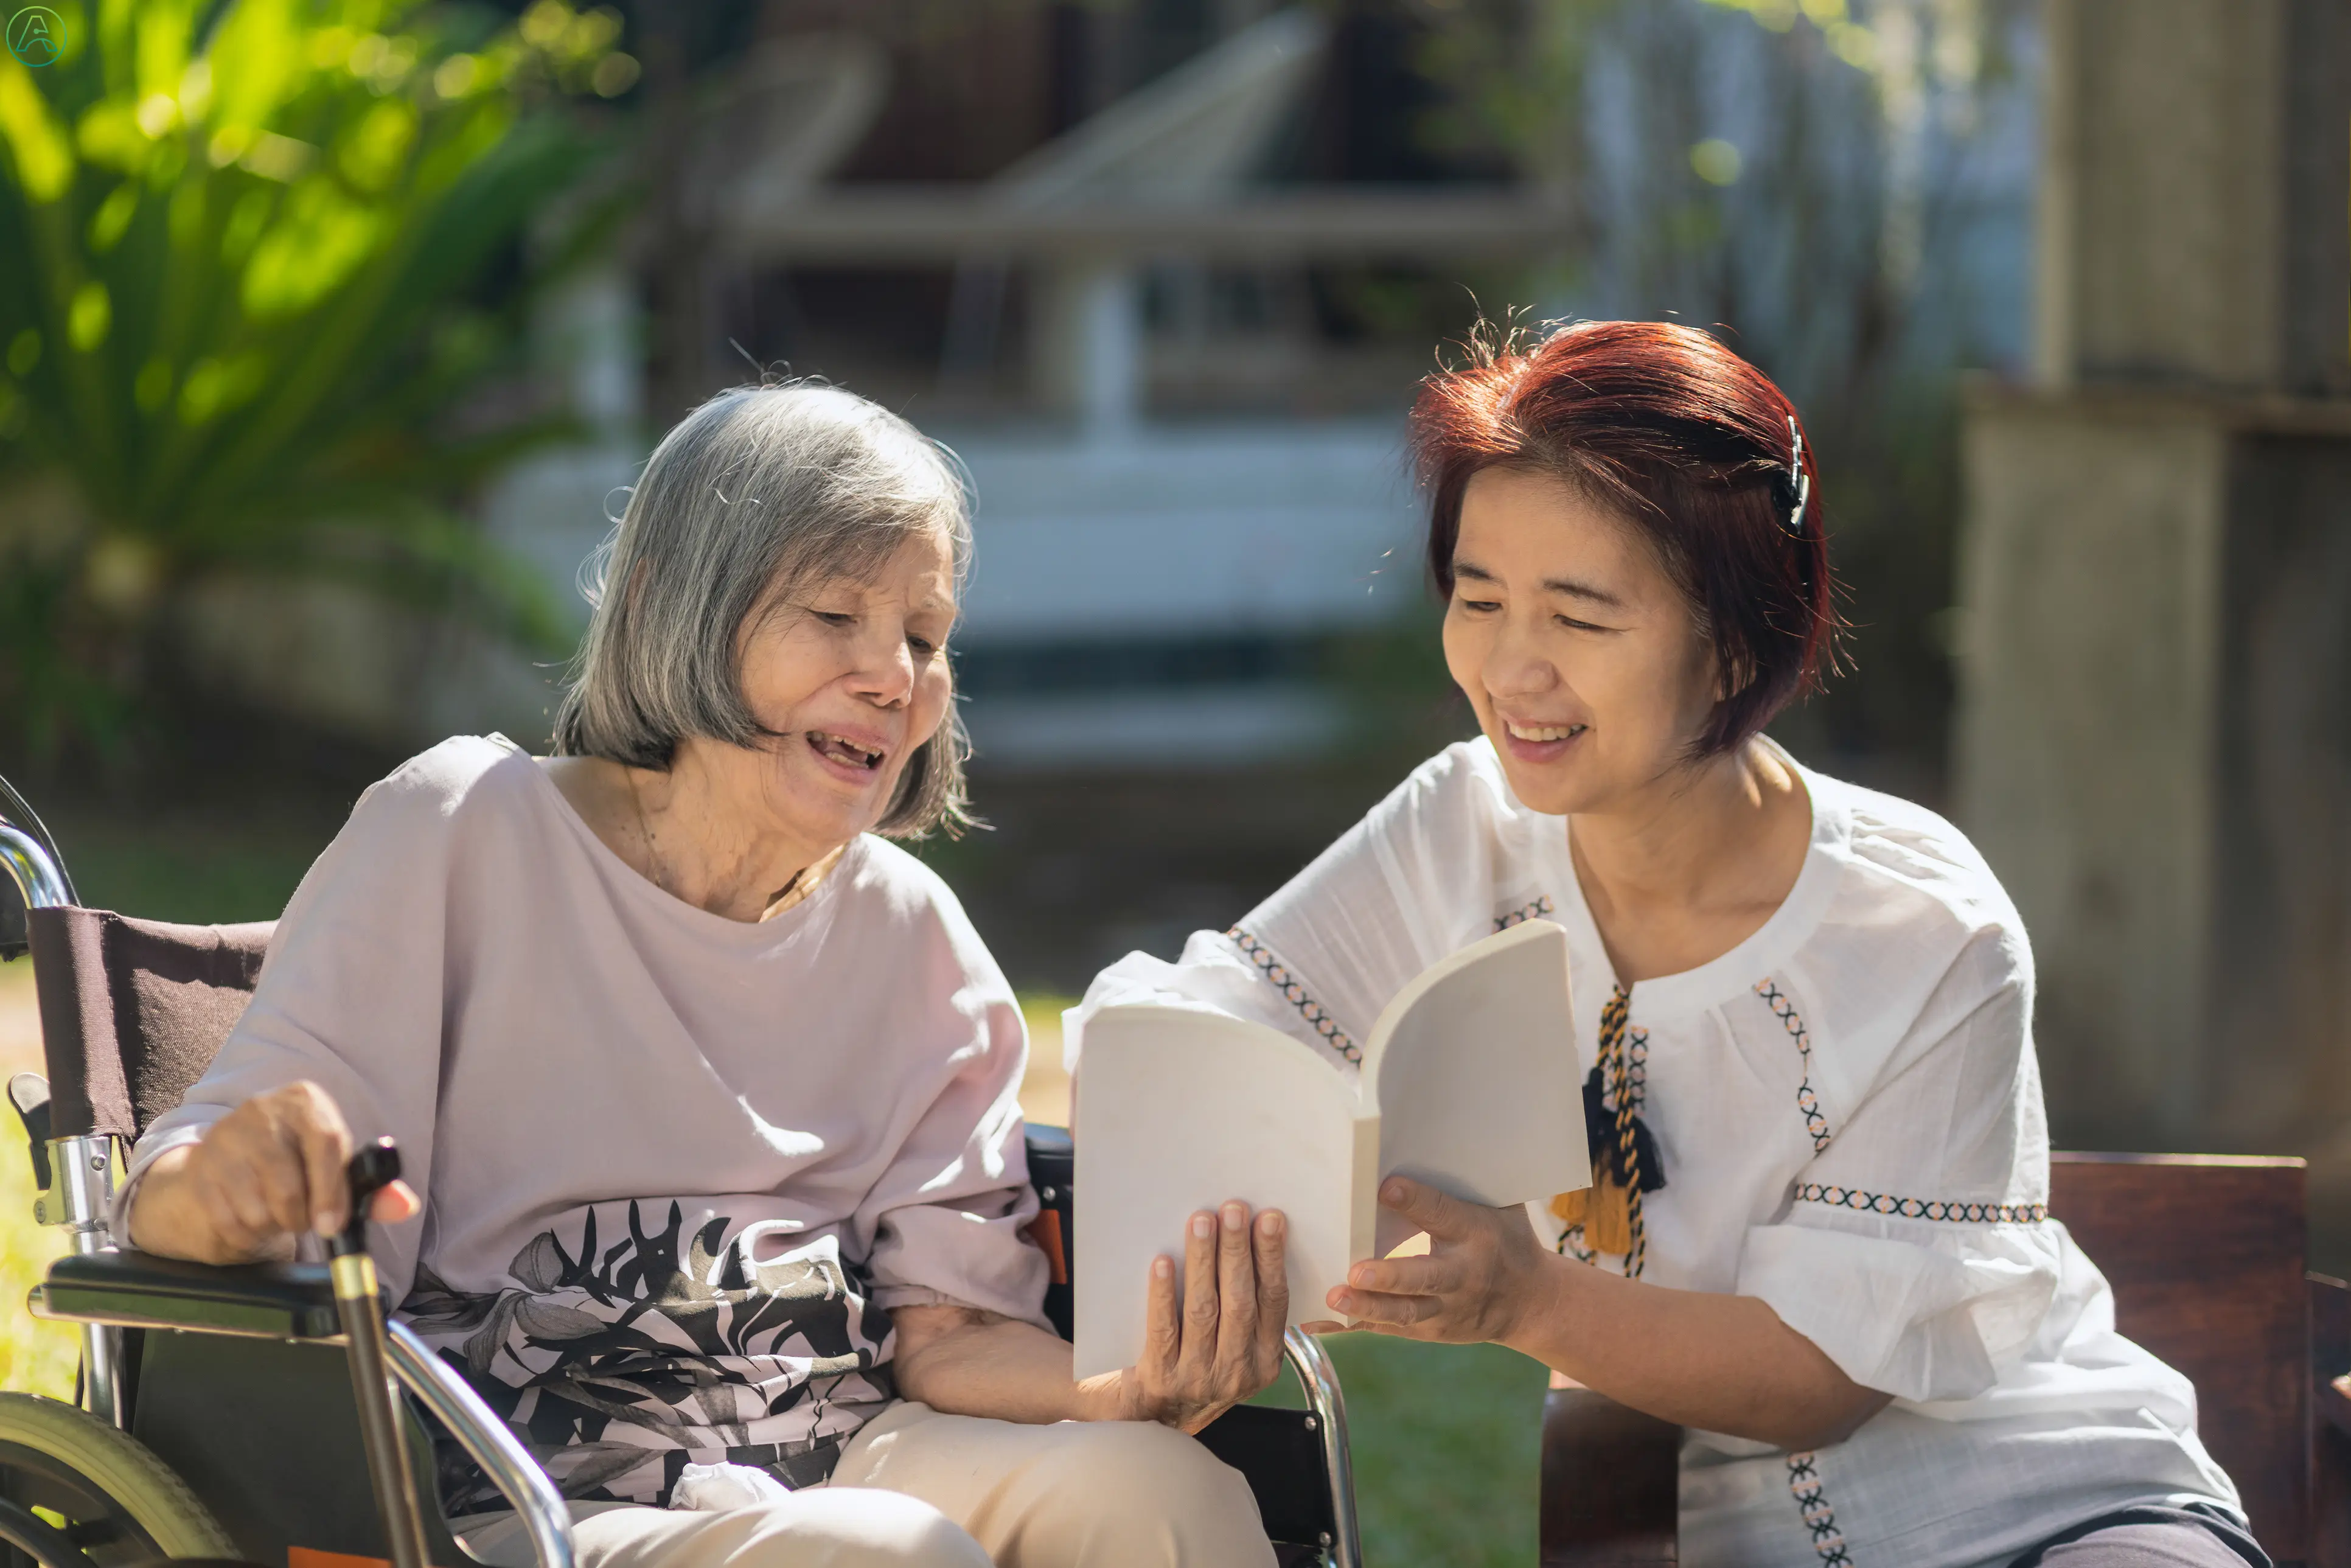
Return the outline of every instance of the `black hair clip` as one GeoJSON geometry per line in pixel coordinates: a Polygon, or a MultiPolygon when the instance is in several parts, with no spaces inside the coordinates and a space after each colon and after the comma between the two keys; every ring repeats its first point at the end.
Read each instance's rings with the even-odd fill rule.
{"type": "Polygon", "coordinates": [[[1786,418],[1792,439],[1792,453],[1789,465],[1789,484],[1794,500],[1784,525],[1792,537],[1802,538],[1803,520],[1809,506],[1810,476],[1802,469],[1803,440],[1795,418],[1792,415],[1786,418]]]}

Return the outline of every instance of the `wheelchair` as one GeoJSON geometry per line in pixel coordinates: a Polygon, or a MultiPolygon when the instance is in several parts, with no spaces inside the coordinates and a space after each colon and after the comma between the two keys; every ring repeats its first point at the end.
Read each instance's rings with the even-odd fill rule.
{"type": "MultiPolygon", "coordinates": [[[[107,1229],[116,1154],[179,1102],[224,1042],[257,979],[271,925],[178,926],[81,907],[56,845],[28,805],[0,778],[0,856],[26,904],[25,941],[0,945],[0,960],[30,950],[48,1077],[20,1072],[7,1090],[30,1142],[40,1223],[67,1228],[71,1247],[31,1293],[35,1316],[80,1326],[78,1405],[9,1392],[0,1403],[0,1568],[122,1568],[161,1558],[234,1560],[286,1568],[384,1568],[392,1556],[375,1503],[329,1268],[309,1262],[215,1268],[115,1249],[107,1229]]],[[[1248,1479],[1282,1567],[1362,1568],[1344,1407],[1336,1373],[1316,1340],[1292,1329],[1284,1348],[1305,1408],[1239,1406],[1208,1427],[1199,1440],[1248,1479]]],[[[539,1568],[573,1568],[568,1511],[552,1480],[460,1374],[393,1319],[388,1343],[430,1563],[450,1568],[470,1563],[439,1504],[444,1474],[470,1458],[519,1517],[539,1568]]],[[[1027,1157],[1044,1207],[1030,1233],[1052,1264],[1046,1312],[1064,1339],[1071,1333],[1074,1149],[1066,1129],[1031,1125],[1027,1157]]]]}

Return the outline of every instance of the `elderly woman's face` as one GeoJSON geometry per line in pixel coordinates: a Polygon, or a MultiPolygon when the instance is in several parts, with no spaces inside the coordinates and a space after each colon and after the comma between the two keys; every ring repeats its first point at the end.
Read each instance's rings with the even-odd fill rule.
{"type": "Polygon", "coordinates": [[[1473,706],[1517,796],[1534,810],[1556,815],[1600,810],[1679,768],[1718,699],[1713,654],[1679,588],[1633,528],[1557,477],[1517,470],[1490,468],[1475,475],[1466,488],[1453,563],[1456,582],[1443,625],[1448,669],[1473,706]]]}
{"type": "Polygon", "coordinates": [[[751,756],[763,759],[763,793],[770,810],[794,831],[820,842],[843,843],[881,819],[912,753],[938,731],[953,696],[945,644],[956,617],[954,563],[948,540],[938,533],[913,534],[872,579],[822,578],[802,585],[745,628],[741,657],[743,691],[755,718],[779,737],[751,756]]]}

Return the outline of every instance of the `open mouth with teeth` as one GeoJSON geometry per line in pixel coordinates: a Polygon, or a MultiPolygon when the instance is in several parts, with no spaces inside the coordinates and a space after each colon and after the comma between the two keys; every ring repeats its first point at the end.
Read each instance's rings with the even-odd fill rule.
{"type": "Polygon", "coordinates": [[[1589,727],[1580,723],[1559,726],[1523,726],[1505,719],[1504,726],[1508,733],[1515,738],[1537,744],[1569,740],[1584,732],[1589,727]]]}
{"type": "Polygon", "coordinates": [[[841,737],[825,732],[810,731],[806,734],[807,743],[821,756],[842,766],[869,771],[878,769],[886,755],[883,750],[869,748],[841,737]]]}

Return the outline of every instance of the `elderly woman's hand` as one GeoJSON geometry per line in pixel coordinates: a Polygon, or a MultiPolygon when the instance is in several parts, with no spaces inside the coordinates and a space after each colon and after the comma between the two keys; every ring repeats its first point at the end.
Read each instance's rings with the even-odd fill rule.
{"type": "Polygon", "coordinates": [[[1277,1209],[1252,1216],[1247,1204],[1228,1201],[1216,1215],[1200,1211],[1188,1221],[1181,1301],[1171,1260],[1162,1256],[1152,1263],[1144,1349],[1140,1362],[1121,1375],[1121,1414],[1128,1418],[1155,1420],[1196,1434],[1226,1410],[1271,1384],[1280,1373],[1289,1302],[1285,1260],[1285,1220],[1277,1209]]]}
{"type": "Polygon", "coordinates": [[[893,1364],[899,1393],[944,1412],[1043,1423],[1065,1420],[1149,1420],[1195,1434],[1231,1406],[1270,1385],[1280,1373],[1289,1307],[1285,1263],[1286,1221],[1277,1210],[1252,1216],[1246,1203],[1229,1202],[1217,1213],[1194,1214],[1187,1227],[1184,1285],[1179,1293],[1171,1260],[1155,1259],[1149,1282],[1145,1344],[1139,1364],[1071,1383],[1071,1348],[1040,1326],[953,1304],[900,1306],[891,1312],[896,1351],[893,1364]]]}
{"type": "MultiPolygon", "coordinates": [[[[304,1230],[330,1235],[344,1224],[350,1205],[344,1168],[352,1150],[347,1124],[331,1097],[317,1083],[298,1081],[253,1097],[211,1126],[197,1145],[166,1152],[143,1172],[130,1216],[131,1241],[142,1250],[214,1265],[291,1256],[294,1238],[304,1230]]],[[[369,1214],[378,1222],[393,1223],[412,1218],[422,1206],[407,1184],[396,1182],[375,1196],[369,1214]]]]}

